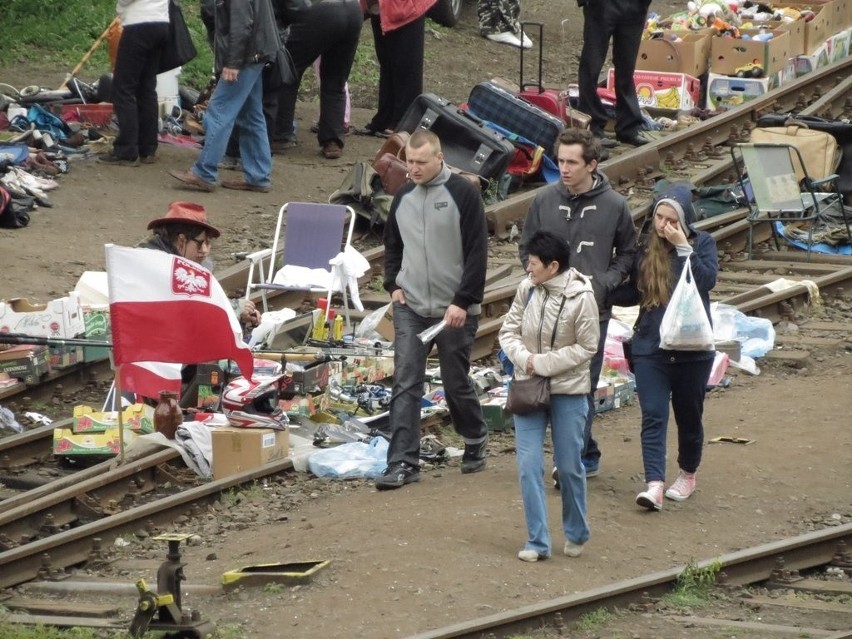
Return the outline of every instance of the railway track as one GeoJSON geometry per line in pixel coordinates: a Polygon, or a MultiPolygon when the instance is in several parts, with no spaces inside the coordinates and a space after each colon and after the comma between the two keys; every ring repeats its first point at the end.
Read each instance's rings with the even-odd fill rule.
{"type": "MultiPolygon", "coordinates": [[[[756,637],[785,636],[778,625],[758,622],[742,623],[742,610],[727,618],[720,614],[714,618],[691,616],[677,616],[658,610],[655,604],[661,597],[675,588],[679,577],[687,567],[679,567],[565,597],[559,598],[417,634],[408,639],[502,638],[521,635],[534,637],[575,636],[568,625],[575,624],[584,615],[603,609],[634,610],[636,618],[652,616],[653,637],[660,639],[668,636],[662,628],[666,619],[690,628],[688,636],[701,637],[696,629],[702,626],[740,630],[756,637]],[[542,628],[556,632],[547,635],[542,628]]],[[[852,569],[852,525],[843,525],[697,562],[695,569],[720,569],[718,583],[728,590],[734,587],[761,585],[777,588],[830,592],[847,597],[852,590],[848,577],[852,569]],[[829,583],[802,579],[801,572],[827,566],[847,573],[847,579],[833,586],[829,583]]],[[[841,608],[841,627],[818,629],[787,624],[786,636],[822,637],[829,639],[852,639],[852,605],[841,608]]]]}

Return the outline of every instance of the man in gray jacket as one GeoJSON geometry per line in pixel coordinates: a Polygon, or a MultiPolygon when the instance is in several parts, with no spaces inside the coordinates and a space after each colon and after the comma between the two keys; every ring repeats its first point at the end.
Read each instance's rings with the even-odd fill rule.
{"type": "Polygon", "coordinates": [[[270,190],[272,163],[271,154],[262,104],[262,73],[265,65],[275,60],[280,44],[278,32],[270,0],[222,0],[215,5],[215,31],[213,37],[216,70],[221,74],[204,115],[205,136],[203,149],[194,165],[186,171],[169,171],[170,175],[191,188],[208,192],[213,191],[217,185],[218,165],[225,153],[229,138],[238,118],[241,132],[239,142],[244,178],[236,180],[222,180],[222,187],[245,191],[266,192],[270,190]]]}
{"type": "Polygon", "coordinates": [[[377,489],[391,489],[419,481],[420,423],[421,402],[424,394],[426,360],[433,344],[437,344],[443,390],[455,429],[463,437],[465,446],[461,464],[461,473],[473,473],[485,469],[487,431],[478,397],[469,375],[470,355],[479,320],[487,266],[487,229],[481,195],[468,181],[452,173],[444,164],[439,138],[432,132],[420,130],[411,135],[406,146],[406,160],[410,181],[398,191],[391,206],[384,233],[385,257],[384,286],[393,301],[394,343],[394,384],[390,407],[391,440],[388,455],[388,466],[376,482],[377,489]],[[417,334],[444,321],[446,327],[424,345],[417,334]]]}
{"type": "Polygon", "coordinates": [[[603,362],[605,340],[611,312],[608,294],[624,280],[631,270],[636,248],[636,230],[625,198],[613,190],[607,177],[597,170],[602,146],[589,130],[568,129],[559,138],[557,156],[561,179],[543,190],[536,196],[526,218],[519,247],[520,258],[525,268],[527,263],[526,242],[539,230],[549,231],[564,239],[569,245],[572,259],[569,265],[590,278],[599,310],[600,326],[600,339],[597,352],[590,362],[591,390],[588,396],[589,408],[584,436],[583,462],[588,478],[598,474],[601,453],[591,433],[592,423],[595,413],[595,394],[603,362]]]}

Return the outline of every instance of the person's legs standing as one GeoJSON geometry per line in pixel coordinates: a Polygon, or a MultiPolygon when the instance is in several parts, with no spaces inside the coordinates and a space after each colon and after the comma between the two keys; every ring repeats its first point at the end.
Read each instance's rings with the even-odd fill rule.
{"type": "Polygon", "coordinates": [[[271,182],[272,159],[262,102],[263,98],[263,87],[262,78],[259,73],[255,82],[247,97],[239,116],[240,124],[240,135],[239,139],[240,153],[245,180],[248,184],[260,186],[269,186],[271,182]]]}
{"type": "Polygon", "coordinates": [[[579,93],[579,109],[591,117],[591,131],[597,135],[602,135],[609,117],[597,93],[599,77],[607,55],[612,30],[606,19],[606,3],[594,0],[583,7],[584,18],[583,43],[580,59],[578,75],[579,93]]]}
{"type": "Polygon", "coordinates": [[[392,58],[393,54],[392,47],[389,46],[387,36],[382,33],[380,20],[377,15],[370,18],[375,51],[379,67],[378,103],[376,112],[366,128],[372,131],[381,132],[390,127],[390,120],[393,110],[393,87],[392,58]]]}
{"type": "Polygon", "coordinates": [[[566,539],[576,545],[584,545],[588,540],[590,535],[586,514],[587,510],[586,497],[586,477],[580,454],[583,443],[583,430],[588,407],[585,395],[552,395],[550,415],[554,455],[559,475],[562,506],[562,524],[566,539]]]}
{"type": "Polygon", "coordinates": [[[396,129],[407,109],[423,91],[424,48],[425,44],[425,15],[402,27],[384,35],[391,92],[389,110],[386,115],[385,128],[396,129]]]}
{"type": "Polygon", "coordinates": [[[113,155],[126,160],[135,160],[139,154],[138,144],[139,138],[139,108],[137,98],[140,83],[146,68],[149,51],[146,40],[145,24],[127,26],[123,31],[118,48],[112,84],[112,93],[113,107],[119,126],[119,132],[113,144],[113,155]]]}
{"type": "Polygon", "coordinates": [[[588,476],[593,477],[598,473],[601,454],[597,443],[592,434],[592,427],[596,412],[595,394],[603,365],[605,344],[608,327],[608,320],[602,320],[600,324],[600,336],[597,350],[590,362],[590,376],[591,388],[587,398],[588,409],[584,431],[584,442],[582,456],[584,465],[587,469],[588,476]]]}
{"type": "MultiPolygon", "coordinates": [[[[342,148],[345,142],[344,126],[346,107],[346,85],[354,60],[360,35],[362,20],[360,6],[353,0],[346,0],[341,3],[331,4],[334,8],[334,38],[328,47],[323,50],[320,60],[320,114],[317,137],[321,146],[335,141],[342,148]]],[[[332,24],[332,17],[329,16],[328,25],[332,24]]],[[[331,26],[326,27],[331,30],[331,26]]]]}
{"type": "Polygon", "coordinates": [[[645,478],[645,482],[664,481],[666,474],[666,435],[669,416],[669,400],[671,396],[671,365],[660,358],[648,357],[635,357],[634,364],[636,382],[642,416],[641,435],[641,443],[645,478]]]}
{"type": "Polygon", "coordinates": [[[437,322],[421,317],[406,305],[393,303],[394,341],[394,365],[393,388],[389,412],[389,418],[392,431],[387,461],[389,465],[400,462],[405,462],[415,467],[419,467],[421,401],[424,393],[426,359],[428,352],[417,334],[437,322]]]}
{"type": "Polygon", "coordinates": [[[704,439],[703,422],[703,409],[707,383],[713,363],[713,359],[707,359],[673,365],[671,401],[678,432],[678,467],[689,473],[695,473],[701,462],[704,439]]]}
{"type": "Polygon", "coordinates": [[[236,81],[230,82],[219,79],[204,116],[205,140],[201,153],[191,170],[199,177],[207,182],[215,183],[218,175],[217,165],[224,155],[229,139],[237,118],[249,96],[256,86],[260,87],[263,64],[249,65],[240,70],[236,81]]]}
{"type": "Polygon", "coordinates": [[[615,130],[617,138],[629,138],[636,135],[643,126],[643,118],[638,102],[633,75],[645,22],[645,15],[629,16],[618,23],[615,27],[613,38],[613,64],[615,71],[616,114],[615,130]]]}
{"type": "Polygon", "coordinates": [[[137,92],[138,122],[138,152],[140,156],[145,158],[155,156],[158,146],[159,120],[159,106],[157,90],[157,78],[162,48],[168,37],[169,26],[165,23],[153,23],[145,25],[146,36],[149,47],[146,63],[142,71],[137,92]]]}
{"type": "Polygon", "coordinates": [[[543,479],[544,465],[543,445],[548,421],[548,414],[543,411],[531,414],[514,416],[514,424],[516,447],[516,461],[527,530],[527,540],[523,549],[535,551],[543,556],[551,556],[551,540],[549,530],[547,508],[543,479]]]}
{"type": "Polygon", "coordinates": [[[469,376],[471,351],[480,317],[469,315],[463,328],[445,328],[435,338],[438,350],[442,384],[444,388],[445,396],[455,430],[464,438],[465,446],[477,446],[487,440],[487,427],[483,418],[481,405],[472,381],[469,376]]]}

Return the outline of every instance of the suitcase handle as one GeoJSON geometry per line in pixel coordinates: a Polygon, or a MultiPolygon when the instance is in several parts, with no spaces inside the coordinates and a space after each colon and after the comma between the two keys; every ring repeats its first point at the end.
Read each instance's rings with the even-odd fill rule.
{"type": "Polygon", "coordinates": [[[525,26],[531,26],[538,27],[538,40],[539,44],[538,63],[538,79],[536,83],[524,84],[524,49],[522,45],[519,49],[520,66],[519,77],[519,85],[522,93],[528,86],[533,86],[537,88],[539,93],[545,92],[542,81],[543,73],[543,23],[538,21],[526,21],[520,22],[521,34],[521,40],[526,31],[525,26]]]}

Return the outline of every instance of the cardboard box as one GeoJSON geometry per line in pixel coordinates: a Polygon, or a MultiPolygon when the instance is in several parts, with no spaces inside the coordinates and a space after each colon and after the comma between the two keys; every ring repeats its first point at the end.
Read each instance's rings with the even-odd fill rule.
{"type": "Polygon", "coordinates": [[[803,19],[799,18],[798,20],[790,21],[771,21],[755,23],[755,24],[773,31],[778,30],[788,31],[790,37],[789,44],[789,55],[792,57],[805,53],[805,47],[807,24],[803,19]]]}
{"type": "MultiPolygon", "coordinates": [[[[63,456],[100,456],[111,457],[120,453],[120,445],[118,429],[114,428],[101,432],[74,433],[71,428],[55,428],[53,435],[53,454],[63,456]]],[[[125,449],[140,436],[140,433],[125,429],[123,438],[125,449]]]]}
{"type": "Polygon", "coordinates": [[[393,342],[395,333],[394,334],[393,313],[393,306],[391,303],[376,327],[376,330],[386,341],[393,342]]]}
{"type": "Polygon", "coordinates": [[[796,78],[826,66],[830,63],[828,41],[811,53],[812,54],[796,56],[794,59],[796,78]]]}
{"type": "Polygon", "coordinates": [[[68,368],[77,364],[83,361],[83,347],[79,346],[60,346],[56,347],[52,346],[49,349],[49,362],[51,370],[68,368]]]}
{"type": "Polygon", "coordinates": [[[5,302],[0,302],[0,332],[20,333],[32,336],[63,338],[71,338],[83,333],[85,329],[83,315],[78,294],[72,291],[68,296],[54,300],[46,304],[31,304],[27,298],[18,298],[5,302]]]}
{"type": "MultiPolygon", "coordinates": [[[[101,341],[111,341],[111,326],[109,308],[107,304],[99,305],[82,305],[83,312],[84,330],[83,334],[86,339],[101,341]]],[[[84,361],[88,362],[104,360],[109,357],[110,349],[106,347],[84,347],[84,361]]]]}
{"type": "Polygon", "coordinates": [[[828,50],[829,60],[830,63],[838,62],[849,56],[850,44],[850,30],[847,29],[833,35],[827,39],[826,44],[828,50]]]}
{"type": "Polygon", "coordinates": [[[44,346],[20,345],[10,347],[0,351],[0,372],[5,372],[11,377],[16,378],[28,385],[35,385],[39,384],[43,376],[50,372],[49,355],[48,348],[44,346]]]}
{"type": "MultiPolygon", "coordinates": [[[[698,79],[687,74],[650,71],[636,71],[633,76],[640,107],[667,110],[690,110],[700,104],[700,83],[698,79]]],[[[607,85],[608,90],[614,90],[614,69],[610,69],[608,74],[607,85]]]]}
{"type": "MultiPolygon", "coordinates": [[[[753,40],[747,40],[719,37],[712,37],[710,69],[712,73],[723,75],[736,76],[738,70],[751,64],[758,64],[763,70],[763,77],[770,77],[783,69],[790,57],[790,36],[788,32],[783,30],[774,30],[772,39],[766,42],[753,40]]],[[[754,29],[752,30],[743,30],[742,34],[753,36],[766,32],[754,29]]]]}
{"type": "Polygon", "coordinates": [[[212,429],[212,470],[214,481],[231,475],[260,467],[272,462],[285,458],[289,455],[289,434],[287,430],[240,428],[226,426],[212,429]]]}
{"type": "Polygon", "coordinates": [[[699,77],[708,70],[712,33],[712,29],[704,29],[697,31],[664,31],[662,37],[641,41],[635,69],[679,73],[699,77]],[[679,38],[678,42],[672,39],[679,38]]]}
{"type": "Polygon", "coordinates": [[[829,0],[828,2],[798,3],[786,3],[772,5],[777,9],[785,7],[789,7],[800,10],[808,9],[816,13],[813,19],[805,23],[805,37],[803,54],[810,55],[821,46],[828,38],[845,25],[845,19],[843,15],[845,4],[839,4],[834,0],[829,0]]]}
{"type": "Polygon", "coordinates": [[[780,85],[783,73],[779,72],[772,77],[756,78],[740,78],[712,73],[708,74],[706,108],[710,110],[715,110],[722,107],[729,108],[741,105],[764,94],[770,90],[780,85]]]}
{"type": "MultiPolygon", "coordinates": [[[[116,411],[110,411],[100,412],[87,405],[79,405],[74,407],[73,412],[71,429],[74,434],[105,432],[109,430],[117,430],[118,422],[118,416],[116,411]]],[[[124,429],[141,434],[145,434],[154,432],[153,418],[154,414],[154,408],[144,404],[133,404],[125,409],[122,413],[122,421],[124,429]]]]}
{"type": "Polygon", "coordinates": [[[327,362],[288,362],[286,366],[288,374],[282,381],[281,392],[288,394],[292,393],[300,395],[308,393],[314,393],[322,391],[328,384],[330,376],[331,368],[327,362]]]}
{"type": "Polygon", "coordinates": [[[482,403],[482,412],[487,427],[489,431],[503,431],[515,428],[512,414],[505,409],[505,398],[500,399],[490,399],[482,403]]]}

